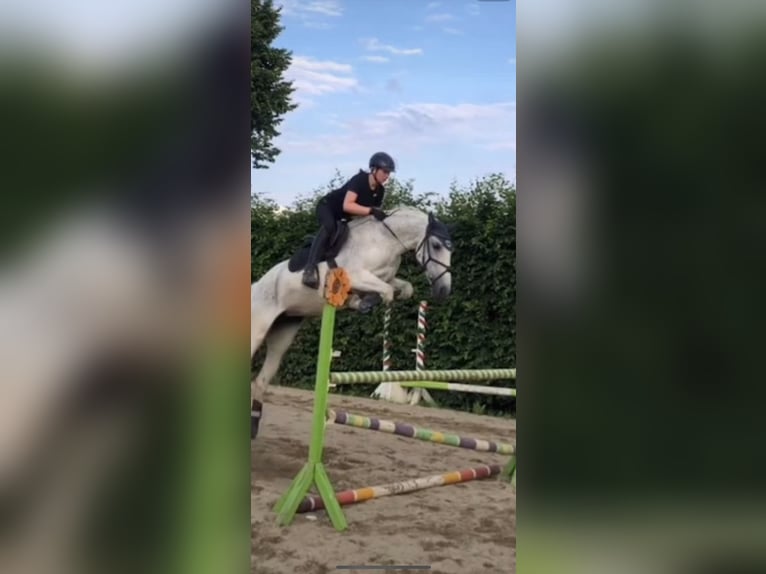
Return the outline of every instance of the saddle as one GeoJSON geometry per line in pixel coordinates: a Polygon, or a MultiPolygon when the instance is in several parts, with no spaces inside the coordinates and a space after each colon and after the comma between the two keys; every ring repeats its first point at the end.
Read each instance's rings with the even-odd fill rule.
{"type": "MultiPolygon", "coordinates": [[[[324,250],[320,254],[317,263],[325,261],[332,267],[336,267],[335,258],[346,241],[348,236],[349,230],[346,219],[343,219],[336,222],[335,232],[326,243],[324,250]]],[[[315,235],[306,235],[304,239],[303,243],[299,249],[290,257],[288,264],[288,268],[290,272],[294,272],[303,270],[308,260],[311,245],[314,239],[315,235]]]]}

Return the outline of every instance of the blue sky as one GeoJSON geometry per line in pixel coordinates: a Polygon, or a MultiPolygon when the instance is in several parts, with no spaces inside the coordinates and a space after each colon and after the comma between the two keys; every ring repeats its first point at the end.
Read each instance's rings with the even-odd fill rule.
{"type": "Polygon", "coordinates": [[[516,164],[516,1],[444,0],[440,2],[420,0],[278,0],[274,4],[281,5],[284,30],[274,44],[292,50],[294,60],[287,74],[297,89],[293,96],[300,107],[287,115],[280,127],[282,134],[274,143],[283,150],[269,169],[252,170],[251,188],[284,205],[328,183],[337,168],[345,178],[366,167],[370,154],[380,150],[389,152],[397,161],[397,177],[403,180],[414,179],[416,192],[432,191],[445,195],[452,180],[464,183],[490,172],[502,172],[515,182],[516,164]]]}

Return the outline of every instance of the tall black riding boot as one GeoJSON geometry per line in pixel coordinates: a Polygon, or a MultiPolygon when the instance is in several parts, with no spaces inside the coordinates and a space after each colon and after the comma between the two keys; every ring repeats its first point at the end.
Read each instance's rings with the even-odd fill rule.
{"type": "Polygon", "coordinates": [[[319,283],[317,264],[320,257],[325,248],[325,244],[329,235],[323,225],[318,231],[312,243],[305,268],[303,273],[302,282],[305,285],[313,289],[318,289],[319,283]]]}

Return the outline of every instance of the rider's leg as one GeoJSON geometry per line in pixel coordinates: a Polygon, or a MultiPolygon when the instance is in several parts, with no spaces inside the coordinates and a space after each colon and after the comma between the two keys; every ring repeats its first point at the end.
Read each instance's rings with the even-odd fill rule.
{"type": "Polygon", "coordinates": [[[318,231],[312,243],[306,265],[303,272],[302,281],[303,284],[313,289],[318,289],[319,285],[319,281],[317,265],[321,252],[325,247],[326,242],[329,237],[329,233],[323,225],[318,231]]]}
{"type": "Polygon", "coordinates": [[[335,226],[335,220],[330,209],[325,202],[320,201],[317,207],[316,213],[320,223],[320,228],[315,237],[312,243],[302,279],[303,284],[314,289],[318,289],[319,285],[319,280],[317,267],[317,263],[320,258],[328,240],[334,232],[335,226]]]}
{"type": "Polygon", "coordinates": [[[281,364],[282,358],[293,342],[304,321],[303,317],[289,317],[283,316],[272,325],[265,339],[267,351],[263,364],[259,373],[251,382],[251,439],[255,438],[258,431],[263,409],[263,403],[267,387],[277,372],[281,364]]]}

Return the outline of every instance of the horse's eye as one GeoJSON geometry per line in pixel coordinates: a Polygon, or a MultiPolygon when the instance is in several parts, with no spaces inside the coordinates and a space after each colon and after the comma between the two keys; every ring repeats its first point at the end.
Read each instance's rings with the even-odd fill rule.
{"type": "Polygon", "coordinates": [[[442,247],[442,245],[438,242],[432,242],[432,246],[435,251],[439,251],[442,247]]]}

